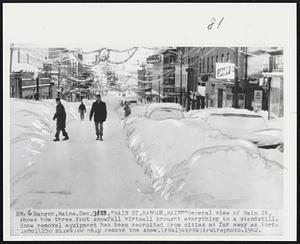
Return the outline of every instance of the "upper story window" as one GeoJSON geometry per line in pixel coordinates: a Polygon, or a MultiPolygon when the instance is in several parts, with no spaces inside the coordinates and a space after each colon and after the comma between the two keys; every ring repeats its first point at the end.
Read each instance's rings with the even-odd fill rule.
{"type": "Polygon", "coordinates": [[[226,61],[227,62],[229,62],[230,58],[230,54],[228,53],[227,52],[226,61]]]}
{"type": "Polygon", "coordinates": [[[175,56],[170,56],[170,64],[174,64],[175,62],[175,56]]]}
{"type": "Polygon", "coordinates": [[[207,57],[207,72],[209,72],[209,57],[207,57]]]}
{"type": "Polygon", "coordinates": [[[216,61],[215,59],[216,63],[220,60],[218,60],[218,56],[216,56],[216,61]]]}
{"type": "Polygon", "coordinates": [[[283,70],[283,64],[282,55],[277,55],[273,56],[273,70],[283,70]]]}
{"type": "Polygon", "coordinates": [[[221,57],[221,61],[223,64],[224,60],[224,54],[222,54],[221,57]]]}
{"type": "Polygon", "coordinates": [[[203,60],[199,59],[199,64],[200,64],[199,66],[199,70],[200,74],[202,69],[200,68],[202,68],[201,64],[202,66],[202,61],[203,60]]]}

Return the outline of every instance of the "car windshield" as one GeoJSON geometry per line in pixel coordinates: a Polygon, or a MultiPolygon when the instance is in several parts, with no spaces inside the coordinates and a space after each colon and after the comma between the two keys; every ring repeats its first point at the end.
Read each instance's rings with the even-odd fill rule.
{"type": "Polygon", "coordinates": [[[213,128],[218,129],[222,129],[220,130],[228,132],[231,134],[235,134],[244,133],[267,129],[267,125],[263,117],[254,115],[242,114],[210,114],[206,120],[213,128]]]}
{"type": "Polygon", "coordinates": [[[172,119],[183,119],[184,117],[183,112],[179,110],[171,109],[163,109],[159,110],[155,110],[151,112],[149,118],[153,120],[157,120],[172,119]]]}

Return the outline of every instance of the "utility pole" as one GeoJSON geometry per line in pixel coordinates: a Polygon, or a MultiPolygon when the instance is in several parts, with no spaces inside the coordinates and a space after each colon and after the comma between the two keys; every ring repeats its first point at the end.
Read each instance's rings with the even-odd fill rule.
{"type": "MultiPolygon", "coordinates": [[[[248,78],[247,74],[248,70],[248,52],[247,47],[245,47],[245,51],[244,53],[245,57],[245,61],[244,76],[244,83],[246,86],[247,88],[248,86],[248,81],[247,83],[248,78]]],[[[245,104],[244,108],[248,108],[248,106],[245,106],[247,105],[245,101],[245,104]]],[[[246,92],[245,94],[245,97],[244,98],[246,102],[246,92]]]]}
{"type": "Polygon", "coordinates": [[[183,63],[182,56],[182,51],[180,48],[180,105],[184,104],[182,102],[182,61],[183,63]]]}
{"type": "Polygon", "coordinates": [[[159,75],[159,88],[158,86],[159,90],[159,104],[161,101],[161,93],[160,89],[161,79],[159,75]]]}
{"type": "Polygon", "coordinates": [[[234,103],[234,107],[237,108],[238,108],[238,90],[239,86],[238,79],[238,69],[239,61],[238,63],[239,55],[239,47],[235,47],[235,88],[234,103]]]}
{"type": "Polygon", "coordinates": [[[60,86],[60,72],[61,62],[59,62],[58,65],[58,97],[60,97],[60,90],[59,92],[60,86]]]}
{"type": "Polygon", "coordinates": [[[50,62],[49,67],[49,84],[50,82],[49,91],[49,96],[50,100],[52,97],[52,93],[51,92],[52,88],[51,79],[52,65],[50,62]]]}
{"type": "Polygon", "coordinates": [[[14,48],[14,44],[11,44],[10,51],[10,74],[12,71],[12,61],[14,48]]]}
{"type": "Polygon", "coordinates": [[[188,53],[187,57],[188,63],[187,73],[188,71],[187,82],[187,93],[186,91],[187,104],[186,102],[187,106],[186,111],[189,111],[190,109],[190,77],[191,75],[189,55],[189,50],[187,50],[187,55],[188,53]]]}
{"type": "Polygon", "coordinates": [[[20,63],[20,48],[18,48],[18,63],[20,63]]]}

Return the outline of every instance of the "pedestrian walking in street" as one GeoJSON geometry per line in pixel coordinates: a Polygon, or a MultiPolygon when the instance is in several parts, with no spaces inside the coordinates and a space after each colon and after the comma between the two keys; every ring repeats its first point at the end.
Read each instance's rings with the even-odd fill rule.
{"type": "Polygon", "coordinates": [[[84,119],[84,113],[86,113],[86,108],[84,104],[83,105],[83,101],[81,101],[81,103],[79,107],[78,111],[80,114],[81,121],[85,120],[84,119]]]}
{"type": "Polygon", "coordinates": [[[127,117],[131,114],[131,110],[128,102],[125,102],[125,108],[124,106],[125,113],[124,111],[124,116],[127,117]]]}
{"type": "Polygon", "coordinates": [[[56,130],[55,139],[52,141],[58,141],[60,140],[59,138],[60,132],[61,130],[64,137],[63,141],[64,140],[68,140],[69,138],[68,134],[67,133],[65,127],[66,129],[66,114],[65,109],[63,105],[60,100],[60,98],[56,98],[56,104],[57,104],[56,108],[56,112],[54,115],[53,120],[57,119],[56,120],[56,130]]]}
{"type": "Polygon", "coordinates": [[[90,113],[90,122],[93,116],[94,116],[95,129],[97,138],[95,139],[97,140],[101,139],[99,140],[103,141],[103,123],[105,122],[107,115],[106,103],[101,100],[101,95],[99,94],[97,95],[97,99],[93,104],[90,113]]]}

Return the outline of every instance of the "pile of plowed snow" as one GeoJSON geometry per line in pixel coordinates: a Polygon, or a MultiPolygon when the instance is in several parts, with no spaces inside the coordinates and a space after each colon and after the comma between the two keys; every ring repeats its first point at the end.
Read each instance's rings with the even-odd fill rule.
{"type": "MultiPolygon", "coordinates": [[[[35,162],[34,157],[41,153],[47,142],[53,140],[56,128],[56,124],[53,118],[56,108],[55,100],[40,100],[38,101],[12,98],[10,104],[11,108],[10,121],[11,129],[10,127],[11,149],[11,159],[14,163],[11,166],[11,170],[12,182],[18,181],[19,178],[25,173],[27,168],[32,166],[35,162]]],[[[65,107],[67,115],[67,124],[78,117],[77,111],[66,101],[62,100],[62,103],[65,107]]]]}
{"type": "Polygon", "coordinates": [[[252,143],[242,139],[234,139],[213,129],[206,123],[199,120],[191,119],[154,121],[143,117],[136,112],[122,123],[127,132],[129,147],[136,157],[137,162],[144,170],[146,175],[151,179],[154,190],[160,193],[164,199],[182,198],[187,206],[196,207],[248,207],[277,207],[281,206],[283,178],[283,167],[273,151],[266,155],[252,143]]]}
{"type": "Polygon", "coordinates": [[[180,197],[191,207],[203,206],[204,207],[227,207],[244,208],[248,207],[259,208],[282,208],[283,184],[283,167],[275,161],[269,160],[250,150],[244,147],[228,146],[218,146],[203,148],[194,153],[190,158],[175,166],[166,177],[167,183],[162,194],[167,199],[175,196],[180,197]]]}

